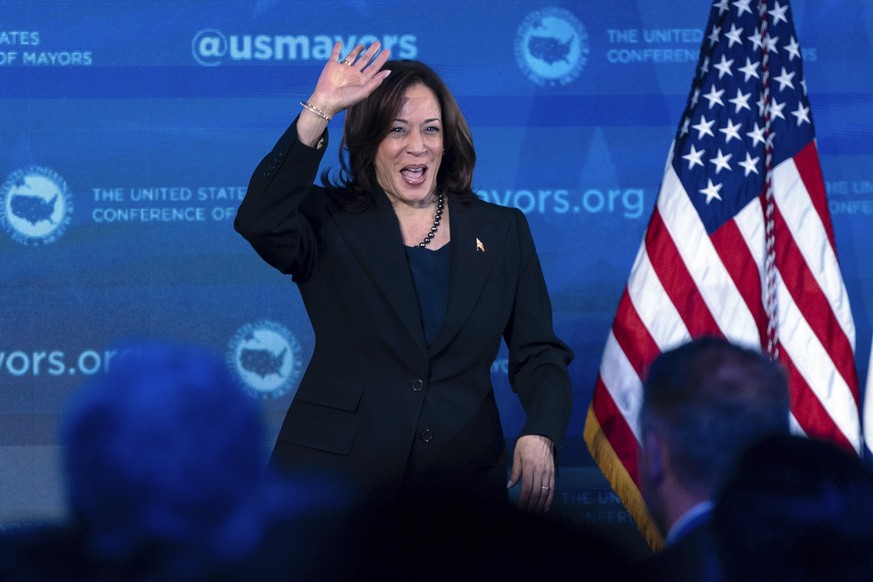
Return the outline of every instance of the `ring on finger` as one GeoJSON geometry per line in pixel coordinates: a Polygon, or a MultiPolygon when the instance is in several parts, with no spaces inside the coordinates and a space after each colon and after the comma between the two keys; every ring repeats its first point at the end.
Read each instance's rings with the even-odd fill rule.
{"type": "Polygon", "coordinates": [[[340,61],[340,64],[342,64],[350,66],[352,65],[352,63],[351,61],[347,59],[344,59],[340,61]]]}

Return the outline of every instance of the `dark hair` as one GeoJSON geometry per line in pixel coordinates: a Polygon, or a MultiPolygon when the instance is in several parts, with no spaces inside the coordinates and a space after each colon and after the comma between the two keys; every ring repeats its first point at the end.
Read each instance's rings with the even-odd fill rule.
{"type": "Polygon", "coordinates": [[[374,164],[378,148],[402,109],[404,94],[412,86],[422,84],[434,92],[441,110],[445,150],[437,178],[437,189],[447,195],[466,202],[476,195],[472,192],[472,179],[476,156],[469,127],[455,99],[441,78],[427,65],[415,60],[396,60],[386,62],[382,68],[392,72],[367,99],[347,109],[340,155],[341,171],[337,184],[332,184],[326,173],[322,178],[326,184],[345,189],[353,195],[341,202],[349,209],[360,209],[369,207],[378,188],[374,164]]]}
{"type": "Polygon", "coordinates": [[[785,375],[780,365],[757,351],[735,345],[722,338],[702,337],[659,355],[650,366],[644,384],[643,400],[640,416],[640,428],[643,433],[653,431],[663,436],[669,446],[678,476],[685,485],[714,493],[745,448],[763,436],[774,433],[788,433],[788,393],[785,375]]]}

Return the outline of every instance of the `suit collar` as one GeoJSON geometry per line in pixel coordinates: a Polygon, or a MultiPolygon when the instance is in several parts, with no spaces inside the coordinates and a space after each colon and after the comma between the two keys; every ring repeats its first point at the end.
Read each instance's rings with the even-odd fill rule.
{"type": "Polygon", "coordinates": [[[429,347],[429,354],[433,355],[444,349],[463,327],[481,299],[482,290],[494,265],[501,256],[507,232],[507,223],[490,220],[487,215],[481,212],[482,207],[474,203],[471,208],[466,209],[453,199],[450,203],[451,246],[448,303],[443,324],[429,347]]]}
{"type": "Polygon", "coordinates": [[[340,212],[337,216],[337,226],[365,273],[369,274],[373,283],[385,297],[386,303],[394,309],[408,334],[410,342],[423,352],[427,351],[416,292],[408,266],[398,219],[387,196],[380,190],[375,193],[373,207],[361,213],[340,212]]]}
{"type": "Polygon", "coordinates": [[[426,345],[418,299],[408,265],[398,220],[389,199],[381,190],[374,195],[374,207],[360,214],[338,213],[337,225],[352,252],[391,306],[396,312],[412,343],[423,353],[434,355],[444,349],[463,327],[479,301],[483,287],[491,270],[501,254],[508,230],[507,223],[490,220],[490,213],[483,213],[480,205],[475,203],[467,210],[452,198],[448,198],[451,234],[449,291],[444,322],[430,346],[426,345]]]}

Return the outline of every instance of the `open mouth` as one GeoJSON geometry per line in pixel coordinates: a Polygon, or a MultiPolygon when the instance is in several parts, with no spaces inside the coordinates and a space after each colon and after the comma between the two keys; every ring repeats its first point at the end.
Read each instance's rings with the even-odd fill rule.
{"type": "Polygon", "coordinates": [[[406,182],[411,185],[416,185],[421,184],[425,181],[425,177],[427,172],[427,166],[421,165],[415,165],[413,166],[408,166],[403,168],[400,172],[406,182]]]}

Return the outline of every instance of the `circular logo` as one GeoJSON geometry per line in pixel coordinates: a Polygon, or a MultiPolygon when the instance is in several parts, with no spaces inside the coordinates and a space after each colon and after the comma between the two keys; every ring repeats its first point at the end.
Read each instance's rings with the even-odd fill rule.
{"type": "Polygon", "coordinates": [[[528,15],[519,27],[515,44],[515,51],[518,64],[521,69],[530,80],[539,85],[565,85],[577,78],[587,61],[589,53],[588,33],[580,20],[567,10],[560,8],[552,7],[535,11],[528,15]]]}
{"type": "Polygon", "coordinates": [[[192,42],[192,53],[195,60],[200,64],[204,66],[219,66],[223,57],[227,54],[228,48],[228,42],[226,37],[221,31],[214,29],[203,29],[196,34],[192,42]]]}
{"type": "Polygon", "coordinates": [[[48,168],[37,166],[30,166],[19,170],[10,175],[0,188],[0,221],[13,239],[22,244],[47,244],[55,241],[62,235],[70,221],[73,204],[66,182],[60,175],[48,168]]]}
{"type": "Polygon", "coordinates": [[[240,328],[230,342],[227,357],[230,368],[235,372],[245,388],[252,394],[262,398],[282,396],[295,387],[301,373],[300,344],[288,329],[273,321],[264,320],[248,324],[240,328]]]}

